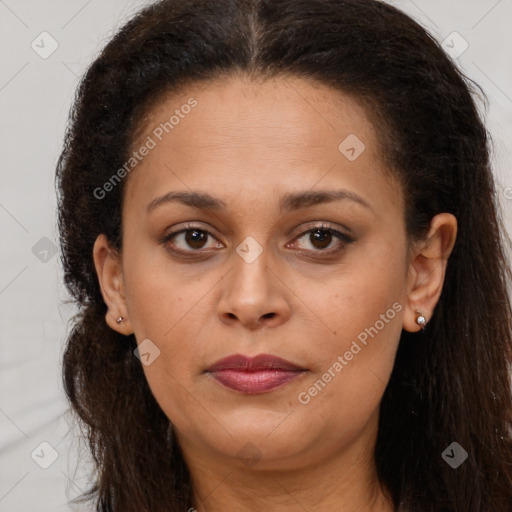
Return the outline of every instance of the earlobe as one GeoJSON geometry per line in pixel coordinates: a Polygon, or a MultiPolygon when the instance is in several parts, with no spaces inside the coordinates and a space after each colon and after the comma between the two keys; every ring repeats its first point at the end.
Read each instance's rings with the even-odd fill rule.
{"type": "Polygon", "coordinates": [[[425,240],[419,242],[413,250],[409,266],[407,303],[403,319],[403,328],[410,332],[416,332],[423,328],[431,319],[435,307],[441,295],[444,283],[448,259],[454,247],[457,231],[457,220],[452,214],[442,213],[437,215],[432,219],[429,232],[425,240]],[[424,322],[418,317],[424,317],[424,322]]]}
{"type": "Polygon", "coordinates": [[[109,243],[105,235],[101,233],[96,240],[93,249],[93,259],[102,295],[108,309],[105,318],[107,325],[117,332],[126,335],[133,333],[127,310],[125,296],[124,284],[119,254],[109,243]]]}

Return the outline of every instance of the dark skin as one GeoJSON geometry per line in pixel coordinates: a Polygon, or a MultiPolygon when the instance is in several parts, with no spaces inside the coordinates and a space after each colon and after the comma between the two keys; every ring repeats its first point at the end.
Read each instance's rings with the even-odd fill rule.
{"type": "Polygon", "coordinates": [[[235,77],[168,96],[147,114],[134,148],[139,146],[155,128],[193,95],[199,103],[143,160],[128,178],[123,213],[123,254],[117,254],[101,234],[94,245],[94,260],[108,312],[105,319],[111,328],[123,334],[134,333],[138,343],[148,338],[161,350],[158,359],[143,368],[153,394],[174,426],[194,483],[194,506],[198,512],[223,510],[288,512],[305,510],[391,512],[394,508],[378,481],[372,458],[377,434],[380,401],[391,373],[402,329],[418,332],[417,310],[429,320],[441,294],[447,262],[457,235],[456,217],[445,212],[433,218],[426,240],[410,244],[405,233],[403,190],[386,171],[378,150],[375,129],[362,107],[349,97],[324,85],[291,78],[256,84],[243,77],[235,77]],[[268,393],[248,396],[226,388],[203,372],[218,359],[236,353],[252,356],[269,352],[308,369],[300,377],[268,393]],[[350,347],[358,335],[389,311],[394,303],[400,306],[381,329],[306,405],[298,400],[350,347]],[[147,207],[156,198],[173,191],[204,191],[226,203],[219,211],[201,210],[175,202],[165,202],[148,212],[147,207]],[[285,193],[342,189],[356,195],[283,212],[278,204],[285,193]],[[337,147],[352,133],[365,144],[365,150],[351,162],[337,147]],[[256,240],[263,252],[249,264],[235,250],[248,236],[256,240]],[[326,234],[318,242],[306,231],[322,225],[353,237],[350,243],[326,234]],[[163,243],[163,236],[187,228],[186,221],[211,234],[201,238],[182,233],[163,243]],[[251,467],[237,454],[249,442],[258,449],[258,459],[251,467]]]}

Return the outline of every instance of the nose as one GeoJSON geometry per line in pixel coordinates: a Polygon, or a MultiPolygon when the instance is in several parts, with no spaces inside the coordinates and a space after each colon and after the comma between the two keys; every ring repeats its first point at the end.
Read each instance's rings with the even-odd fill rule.
{"type": "Polygon", "coordinates": [[[218,314],[221,321],[232,326],[238,324],[252,330],[264,327],[277,327],[288,320],[291,312],[286,285],[275,270],[269,267],[264,251],[258,258],[250,263],[235,255],[232,270],[225,275],[221,298],[218,305],[218,314]]]}

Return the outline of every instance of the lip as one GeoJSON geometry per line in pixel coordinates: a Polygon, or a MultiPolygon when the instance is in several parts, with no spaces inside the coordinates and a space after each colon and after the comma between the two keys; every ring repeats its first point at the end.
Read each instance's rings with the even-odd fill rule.
{"type": "Polygon", "coordinates": [[[206,370],[209,372],[213,372],[227,370],[234,370],[252,372],[266,370],[282,370],[291,371],[306,370],[303,368],[277,356],[270,354],[262,354],[252,357],[239,354],[235,354],[219,360],[206,370]]]}
{"type": "Polygon", "coordinates": [[[258,394],[271,391],[293,380],[308,370],[279,357],[268,354],[263,354],[253,357],[236,354],[219,360],[206,371],[214,377],[218,382],[226,387],[244,394],[258,394]]]}

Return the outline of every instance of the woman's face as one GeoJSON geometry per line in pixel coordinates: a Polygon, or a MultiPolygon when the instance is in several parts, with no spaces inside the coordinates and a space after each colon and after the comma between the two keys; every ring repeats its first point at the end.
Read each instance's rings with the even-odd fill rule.
{"type": "Polygon", "coordinates": [[[133,149],[137,153],[126,186],[123,210],[123,248],[111,308],[127,319],[122,325],[110,324],[124,334],[135,332],[148,384],[160,406],[174,426],[187,456],[198,455],[236,464],[258,464],[259,468],[284,468],[310,464],[375,438],[380,400],[391,373],[405,314],[409,314],[411,275],[404,220],[404,203],[400,187],[387,175],[378,151],[376,133],[363,108],[354,100],[326,86],[294,78],[255,83],[239,76],[191,87],[163,101],[147,115],[133,149]],[[234,354],[250,357],[267,353],[286,360],[304,371],[208,372],[215,362],[234,354]]]}

